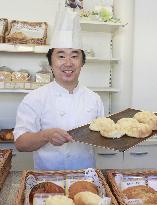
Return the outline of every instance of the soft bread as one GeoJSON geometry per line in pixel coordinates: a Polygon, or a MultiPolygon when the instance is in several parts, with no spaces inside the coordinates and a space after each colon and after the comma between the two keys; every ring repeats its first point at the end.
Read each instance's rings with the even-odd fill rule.
{"type": "Polygon", "coordinates": [[[120,130],[120,126],[117,124],[112,125],[114,126],[108,126],[104,127],[101,131],[100,129],[100,134],[105,137],[110,138],[118,138],[122,137],[125,133],[121,128],[120,130]]]}
{"type": "Polygon", "coordinates": [[[157,130],[157,117],[153,112],[143,111],[141,112],[139,112],[134,115],[134,119],[138,120],[139,122],[148,124],[151,128],[153,130],[157,130]]]}
{"type": "Polygon", "coordinates": [[[123,190],[123,194],[127,196],[128,199],[142,199],[144,201],[144,205],[148,205],[149,203],[152,204],[157,204],[157,196],[156,192],[153,188],[144,186],[142,185],[138,185],[140,186],[135,186],[127,188],[128,189],[123,190]]]}
{"type": "Polygon", "coordinates": [[[38,193],[61,193],[59,194],[63,193],[64,195],[64,189],[56,184],[51,182],[42,182],[34,186],[31,190],[29,195],[29,199],[30,205],[33,205],[33,199],[35,194],[38,193]]]}
{"type": "Polygon", "coordinates": [[[72,199],[69,198],[63,195],[57,195],[53,196],[49,196],[46,200],[45,205],[75,205],[72,199]]]}
{"type": "Polygon", "coordinates": [[[124,118],[120,119],[117,123],[120,127],[119,129],[127,135],[131,137],[140,138],[144,138],[148,136],[152,133],[152,130],[150,126],[146,124],[140,123],[135,119],[131,118],[124,118]]]}
{"type": "Polygon", "coordinates": [[[103,117],[99,117],[101,118],[98,118],[94,120],[90,123],[89,129],[95,131],[99,131],[106,127],[110,127],[114,125],[115,124],[114,121],[109,118],[103,117]]]}
{"type": "Polygon", "coordinates": [[[96,185],[91,182],[85,181],[78,181],[74,183],[69,187],[69,197],[73,199],[74,199],[74,197],[77,193],[87,191],[97,194],[98,194],[98,190],[96,186],[96,185]]]}
{"type": "Polygon", "coordinates": [[[80,192],[75,195],[74,198],[75,205],[98,205],[99,203],[102,198],[98,196],[98,195],[91,192],[86,191],[84,192],[80,192]]]}

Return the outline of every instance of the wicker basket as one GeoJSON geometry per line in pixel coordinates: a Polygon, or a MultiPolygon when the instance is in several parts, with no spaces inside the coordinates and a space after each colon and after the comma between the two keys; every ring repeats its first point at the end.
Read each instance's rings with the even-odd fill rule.
{"type": "Polygon", "coordinates": [[[120,172],[113,170],[107,172],[107,181],[108,181],[111,188],[111,189],[120,205],[127,205],[125,201],[125,196],[122,192],[118,187],[116,182],[115,179],[116,174],[122,174],[127,176],[131,175],[129,176],[145,176],[143,177],[152,176],[157,176],[157,170],[141,170],[137,171],[133,170],[129,171],[122,171],[120,172]]]}
{"type": "Polygon", "coordinates": [[[1,159],[0,168],[0,191],[2,187],[6,178],[8,175],[11,168],[11,167],[12,151],[7,149],[3,149],[5,150],[0,150],[1,159]]]}
{"type": "Polygon", "coordinates": [[[20,44],[29,44],[42,45],[46,45],[47,33],[48,24],[45,22],[36,22],[18,21],[14,20],[10,22],[9,28],[5,38],[5,42],[7,43],[20,44]]]}
{"type": "Polygon", "coordinates": [[[0,43],[3,43],[4,42],[5,32],[7,31],[8,27],[8,20],[3,18],[0,18],[0,43]]]}
{"type": "MultiPolygon", "coordinates": [[[[26,177],[28,177],[30,175],[36,176],[41,175],[45,176],[44,175],[61,176],[65,176],[69,174],[83,174],[85,170],[80,170],[74,171],[75,170],[71,171],[38,171],[23,171],[23,173],[20,182],[20,186],[18,190],[15,202],[14,201],[13,205],[24,205],[25,195],[25,187],[26,177]]],[[[102,183],[103,187],[104,187],[106,192],[106,196],[110,197],[112,202],[111,205],[118,205],[118,204],[115,198],[110,190],[110,189],[103,175],[100,170],[96,170],[96,172],[99,178],[102,183]]]]}

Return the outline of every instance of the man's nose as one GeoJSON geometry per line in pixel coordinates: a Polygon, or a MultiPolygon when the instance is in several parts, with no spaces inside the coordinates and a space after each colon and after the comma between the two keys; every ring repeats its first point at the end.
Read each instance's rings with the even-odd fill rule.
{"type": "Polygon", "coordinates": [[[71,66],[72,65],[72,61],[71,58],[66,58],[65,61],[64,65],[65,64],[67,66],[71,66]]]}

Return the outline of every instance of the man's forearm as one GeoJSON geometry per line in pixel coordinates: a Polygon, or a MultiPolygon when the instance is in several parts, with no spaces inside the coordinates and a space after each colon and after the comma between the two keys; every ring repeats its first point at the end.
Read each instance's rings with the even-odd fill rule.
{"type": "Polygon", "coordinates": [[[45,135],[44,131],[39,131],[41,132],[33,133],[25,133],[18,138],[15,143],[15,145],[17,149],[17,150],[25,152],[29,152],[38,150],[41,147],[48,143],[48,139],[45,136],[45,135]]]}

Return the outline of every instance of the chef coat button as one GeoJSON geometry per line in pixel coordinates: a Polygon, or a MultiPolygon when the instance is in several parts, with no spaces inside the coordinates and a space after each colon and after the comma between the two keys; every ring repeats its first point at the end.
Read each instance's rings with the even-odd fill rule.
{"type": "Polygon", "coordinates": [[[63,112],[59,113],[61,114],[59,115],[63,117],[65,114],[64,110],[63,112]]]}

